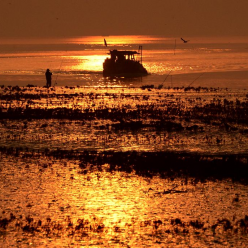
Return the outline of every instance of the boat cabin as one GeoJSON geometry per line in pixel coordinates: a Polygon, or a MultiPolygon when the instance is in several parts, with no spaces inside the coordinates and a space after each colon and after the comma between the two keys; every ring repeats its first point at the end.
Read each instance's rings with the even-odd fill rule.
{"type": "Polygon", "coordinates": [[[143,67],[142,62],[142,53],[143,52],[139,53],[136,51],[126,51],[110,50],[108,54],[110,55],[110,58],[106,58],[103,64],[103,75],[106,76],[138,76],[147,75],[147,70],[143,67]],[[136,61],[135,55],[139,55],[137,54],[141,54],[140,59],[141,57],[141,62],[137,60],[136,61]]]}
{"type": "Polygon", "coordinates": [[[138,54],[139,54],[138,52],[134,51],[123,51],[113,50],[108,53],[112,56],[111,57],[110,59],[116,61],[114,62],[126,60],[131,60],[135,61],[135,56],[133,55],[138,54]]]}

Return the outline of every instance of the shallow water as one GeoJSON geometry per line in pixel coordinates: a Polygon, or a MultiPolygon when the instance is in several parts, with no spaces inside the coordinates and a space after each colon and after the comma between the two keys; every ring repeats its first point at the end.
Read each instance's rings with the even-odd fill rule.
{"type": "Polygon", "coordinates": [[[85,174],[80,172],[78,161],[59,160],[42,157],[34,161],[32,158],[25,159],[1,155],[1,176],[0,185],[2,196],[1,207],[4,211],[1,216],[7,216],[11,213],[17,218],[11,222],[6,230],[2,231],[0,242],[8,247],[20,245],[18,247],[37,246],[64,247],[68,246],[75,247],[80,245],[97,247],[101,246],[108,247],[145,247],[149,246],[162,248],[165,244],[180,248],[183,244],[187,247],[207,247],[211,244],[215,244],[220,247],[233,244],[238,248],[247,242],[247,236],[239,232],[235,233],[230,230],[226,232],[220,224],[217,228],[215,235],[211,228],[218,220],[227,219],[234,223],[243,218],[247,210],[247,189],[244,185],[227,181],[206,182],[195,185],[190,182],[186,184],[184,179],[169,180],[158,177],[146,178],[130,173],[107,171],[108,165],[100,172],[98,170],[89,172],[85,174]],[[31,218],[30,227],[40,220],[52,229],[48,231],[41,227],[38,232],[15,227],[16,223],[27,223],[25,216],[31,218]],[[204,222],[205,231],[189,226],[173,225],[172,220],[177,218],[186,223],[197,220],[204,222]],[[79,219],[86,220],[83,233],[75,231],[79,219]],[[165,194],[166,190],[174,188],[177,184],[176,189],[184,192],[165,194]],[[158,228],[154,223],[161,221],[158,228]],[[61,230],[54,224],[61,224],[61,230]],[[183,229],[187,229],[188,233],[182,233],[183,229]],[[234,200],[238,197],[238,201],[234,200]]]}
{"type": "Polygon", "coordinates": [[[98,247],[207,247],[211,246],[220,247],[232,246],[245,248],[247,241],[247,180],[246,176],[247,154],[247,91],[216,88],[168,88],[156,89],[152,87],[135,88],[67,87],[57,87],[49,89],[37,87],[12,88],[1,87],[0,154],[0,186],[2,197],[0,201],[0,242],[2,247],[69,247],[89,246],[98,247]]]}
{"type": "Polygon", "coordinates": [[[227,40],[190,38],[190,43],[182,44],[173,38],[143,36],[107,37],[108,49],[103,46],[103,37],[88,37],[58,40],[0,40],[0,169],[0,247],[197,247],[246,247],[248,234],[247,193],[248,130],[247,71],[247,44],[245,38],[232,37],[227,40]],[[109,49],[137,50],[138,45],[143,45],[143,63],[150,73],[146,78],[106,78],[102,76],[102,63],[109,49]],[[48,66],[53,72],[53,88],[44,88],[44,72],[48,66]],[[10,85],[19,87],[6,87],[10,85]]]}
{"type": "Polygon", "coordinates": [[[11,92],[5,91],[1,103],[3,107],[2,111],[7,113],[9,107],[22,112],[34,111],[34,113],[27,117],[31,120],[5,120],[0,123],[1,140],[0,145],[5,147],[24,147],[44,150],[49,149],[68,149],[82,151],[86,149],[121,151],[167,151],[192,152],[218,154],[247,154],[247,127],[243,119],[238,122],[234,120],[224,120],[238,115],[237,108],[243,111],[242,103],[247,104],[247,94],[246,90],[236,91],[225,89],[203,89],[199,92],[195,90],[173,89],[161,89],[121,88],[95,88],[73,87],[69,88],[57,87],[49,91],[44,88],[25,88],[24,92],[13,97],[11,92]],[[45,111],[39,114],[38,121],[35,113],[40,110],[49,111],[55,111],[54,116],[46,115],[45,111]],[[63,110],[72,111],[70,117],[70,112],[63,114],[63,110]],[[165,121],[172,121],[169,128],[165,121]],[[241,102],[236,107],[237,99],[241,102]],[[225,105],[225,101],[231,105],[225,105]],[[61,112],[56,114],[57,109],[61,112]]]}

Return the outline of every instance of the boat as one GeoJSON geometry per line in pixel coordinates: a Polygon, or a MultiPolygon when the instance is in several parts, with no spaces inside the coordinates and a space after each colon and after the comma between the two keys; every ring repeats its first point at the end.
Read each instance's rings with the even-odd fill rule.
{"type": "Polygon", "coordinates": [[[103,64],[103,76],[118,76],[131,77],[144,76],[148,74],[147,70],[143,67],[142,62],[142,48],[140,45],[139,49],[141,52],[134,51],[112,50],[109,51],[110,58],[106,58],[103,64]],[[140,61],[136,59],[135,55],[139,55],[140,54],[140,61]]]}

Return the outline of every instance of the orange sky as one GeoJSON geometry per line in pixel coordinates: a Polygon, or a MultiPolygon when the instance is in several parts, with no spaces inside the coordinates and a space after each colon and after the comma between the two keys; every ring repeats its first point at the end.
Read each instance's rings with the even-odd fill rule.
{"type": "Polygon", "coordinates": [[[22,0],[0,0],[0,37],[55,37],[59,36],[64,37],[90,35],[138,35],[136,34],[160,35],[173,37],[206,36],[219,36],[248,35],[248,0],[124,0],[22,0]]]}

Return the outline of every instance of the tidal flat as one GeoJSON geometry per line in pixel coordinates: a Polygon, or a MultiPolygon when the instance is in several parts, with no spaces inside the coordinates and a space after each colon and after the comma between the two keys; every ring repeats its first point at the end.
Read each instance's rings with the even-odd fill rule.
{"type": "Polygon", "coordinates": [[[247,164],[248,148],[247,144],[248,132],[248,91],[223,88],[187,87],[155,88],[152,84],[137,88],[125,87],[53,87],[49,89],[30,85],[26,87],[0,87],[0,187],[1,191],[0,208],[0,246],[5,247],[162,247],[245,247],[248,240],[248,206],[247,197],[248,169],[247,164]]]}

